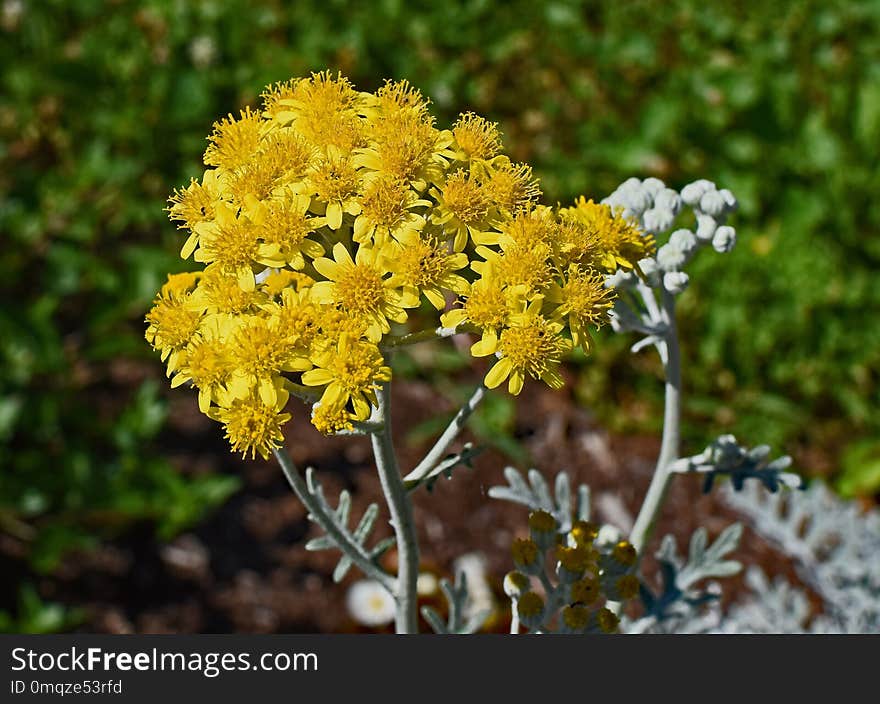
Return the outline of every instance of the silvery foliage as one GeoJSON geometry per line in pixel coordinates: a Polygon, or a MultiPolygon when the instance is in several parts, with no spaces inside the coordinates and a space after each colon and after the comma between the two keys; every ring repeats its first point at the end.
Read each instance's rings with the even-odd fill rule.
{"type": "Polygon", "coordinates": [[[756,531],[795,561],[798,575],[822,600],[824,613],[810,621],[807,598],[802,591],[780,579],[771,584],[759,570],[753,570],[748,578],[756,597],[731,609],[722,625],[722,632],[784,632],[799,631],[829,633],[880,633],[880,510],[862,512],[855,503],[842,500],[818,480],[807,491],[768,495],[751,486],[743,492],[723,491],[724,500],[748,519],[756,531]]]}
{"type": "Polygon", "coordinates": [[[488,495],[492,498],[508,501],[526,506],[530,511],[539,510],[546,511],[552,515],[559,525],[559,531],[564,533],[571,530],[573,520],[590,520],[590,491],[588,486],[584,484],[579,485],[575,502],[574,513],[572,513],[572,498],[570,481],[566,472],[562,471],[557,474],[553,494],[541,473],[535,469],[528,470],[527,480],[514,467],[508,467],[503,471],[509,486],[490,487],[488,495]]]}
{"type": "Polygon", "coordinates": [[[691,537],[687,559],[678,556],[675,538],[671,535],[665,535],[657,554],[662,580],[662,590],[655,592],[643,582],[639,591],[645,615],[635,620],[623,618],[621,627],[624,632],[633,634],[648,633],[685,633],[704,632],[718,624],[717,600],[721,590],[715,581],[702,586],[701,583],[708,579],[731,576],[739,572],[742,566],[738,561],[725,559],[738,545],[742,532],[741,524],[733,524],[727,528],[708,546],[707,531],[700,527],[691,537]]]}
{"type": "Polygon", "coordinates": [[[764,445],[757,446],[750,450],[740,445],[734,436],[729,434],[720,436],[701,453],[693,456],[677,460],[672,466],[672,471],[679,473],[699,473],[705,476],[703,489],[704,493],[708,493],[719,476],[729,476],[735,490],[740,492],[747,478],[757,479],[771,492],[776,492],[781,487],[796,489],[802,488],[803,480],[798,474],[784,471],[791,465],[791,457],[783,456],[768,462],[771,447],[764,445]]]}
{"type": "MultiPolygon", "coordinates": [[[[377,564],[382,554],[395,544],[394,538],[390,537],[380,541],[372,548],[367,548],[366,543],[372,531],[379,513],[378,505],[373,502],[369,505],[355,528],[351,530],[348,525],[351,505],[351,494],[345,490],[341,491],[336,509],[331,507],[324,494],[322,486],[311,467],[306,471],[306,482],[309,493],[321,511],[325,520],[329,520],[351,545],[360,549],[371,562],[377,564]]],[[[339,542],[332,536],[325,534],[308,541],[305,548],[311,551],[340,548],[339,542]]],[[[352,560],[344,551],[333,573],[333,580],[338,583],[343,579],[352,565],[352,560]]],[[[309,513],[308,518],[320,526],[313,513],[309,513]]]]}
{"type": "Polygon", "coordinates": [[[482,610],[468,616],[470,596],[468,590],[467,577],[465,571],[457,571],[454,585],[444,578],[440,582],[440,587],[448,604],[449,613],[445,623],[438,612],[430,606],[422,606],[421,613],[436,634],[472,634],[478,630],[490,614],[489,610],[482,610]]]}

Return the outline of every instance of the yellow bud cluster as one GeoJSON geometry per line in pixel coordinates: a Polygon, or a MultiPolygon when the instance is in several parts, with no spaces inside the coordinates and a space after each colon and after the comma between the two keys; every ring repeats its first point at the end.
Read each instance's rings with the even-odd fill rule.
{"type": "Polygon", "coordinates": [[[513,540],[512,552],[516,569],[505,577],[504,590],[514,603],[515,612],[527,628],[544,632],[557,628],[560,632],[571,633],[599,632],[610,633],[617,631],[620,619],[605,605],[609,602],[623,602],[634,598],[639,594],[640,582],[635,573],[637,555],[633,546],[627,540],[611,544],[599,540],[599,525],[583,520],[574,521],[569,530],[561,530],[558,520],[547,511],[535,510],[530,513],[528,522],[531,538],[513,540]],[[532,591],[533,580],[539,583],[544,593],[543,599],[532,591]],[[547,572],[546,567],[555,564],[556,584],[547,572]],[[544,539],[548,531],[552,531],[552,539],[544,539]]]}
{"type": "Polygon", "coordinates": [[[173,385],[188,383],[198,391],[200,410],[223,423],[234,450],[265,457],[283,442],[281,427],[289,417],[284,406],[290,394],[321,401],[310,416],[320,431],[333,434],[369,417],[377,402],[376,390],[392,376],[381,352],[394,324],[406,324],[411,310],[427,303],[441,314],[437,323],[481,335],[471,352],[499,357],[485,379],[491,388],[507,380],[510,393],[518,394],[527,375],[557,387],[563,383],[558,370],[562,356],[577,345],[589,349],[589,328],[604,323],[614,294],[603,286],[603,274],[620,267],[632,268],[654,245],[610,208],[582,200],[563,210],[537,205],[540,192],[529,165],[513,163],[504,153],[498,126],[472,113],[463,114],[450,129],[438,129],[422,94],[405,81],[389,81],[375,92],[357,91],[345,77],[325,72],[272,85],[262,94],[262,105],[216,121],[204,157],[205,173],[170,196],[169,215],[186,233],[180,255],[203,266],[200,271],[168,278],[147,317],[147,340],[161,353],[173,385]]]}

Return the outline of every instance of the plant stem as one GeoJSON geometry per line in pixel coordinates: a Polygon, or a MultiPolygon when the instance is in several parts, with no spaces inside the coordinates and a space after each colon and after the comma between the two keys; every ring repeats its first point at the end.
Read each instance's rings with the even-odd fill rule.
{"type": "Polygon", "coordinates": [[[403,346],[450,337],[460,332],[454,328],[441,328],[429,329],[397,336],[389,336],[384,339],[381,346],[384,348],[393,348],[403,346]]]}
{"type": "Polygon", "coordinates": [[[630,540],[637,552],[641,556],[655,526],[665,495],[672,472],[671,465],[678,458],[680,442],[681,390],[680,350],[675,315],[675,298],[670,292],[662,288],[663,315],[667,326],[664,343],[665,353],[661,352],[664,362],[665,378],[665,396],[664,419],[661,449],[653,477],[631,533],[630,540]]]}
{"type": "Polygon", "coordinates": [[[417,609],[417,585],[419,556],[411,503],[402,479],[392,441],[390,403],[390,383],[385,382],[378,393],[380,419],[382,430],[372,434],[371,439],[379,477],[390,513],[395,533],[398,555],[398,572],[395,596],[397,606],[396,617],[396,633],[410,634],[418,632],[417,609]]]}
{"type": "Polygon", "coordinates": [[[309,490],[306,482],[300,474],[292,459],[284,448],[278,448],[273,452],[290,485],[313,519],[335,542],[338,548],[358,567],[368,576],[379,582],[390,591],[395,591],[395,580],[389,575],[380,569],[362,547],[351,541],[335,520],[325,511],[323,506],[309,490]]]}
{"type": "Polygon", "coordinates": [[[429,475],[434,468],[442,459],[466,423],[468,419],[482,401],[487,391],[486,385],[480,384],[475,390],[468,400],[459,410],[451,422],[422,460],[403,480],[409,488],[414,488],[425,478],[429,475]]]}

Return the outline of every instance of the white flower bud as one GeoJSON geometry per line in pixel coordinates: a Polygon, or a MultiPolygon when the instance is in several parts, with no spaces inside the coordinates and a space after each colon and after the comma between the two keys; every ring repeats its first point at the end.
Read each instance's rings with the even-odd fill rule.
{"type": "Polygon", "coordinates": [[[732,250],[736,243],[736,232],[734,228],[730,226],[724,225],[717,228],[712,239],[712,245],[715,250],[720,253],[727,253],[732,250]]]}
{"type": "Polygon", "coordinates": [[[633,215],[639,215],[646,211],[651,206],[652,200],[651,195],[643,189],[639,188],[625,192],[624,201],[627,209],[633,211],[633,215]]]}
{"type": "Polygon", "coordinates": [[[646,210],[643,216],[644,231],[656,234],[668,230],[672,225],[675,216],[669,209],[655,207],[646,210]]]}
{"type": "Polygon", "coordinates": [[[654,177],[650,177],[641,182],[642,188],[653,198],[665,188],[665,184],[659,179],[654,177]]]}
{"type": "Polygon", "coordinates": [[[664,275],[663,282],[664,288],[674,295],[676,295],[686,290],[689,283],[689,276],[684,272],[674,271],[672,272],[668,272],[664,275]]]}
{"type": "Polygon", "coordinates": [[[714,190],[715,186],[712,182],[705,179],[700,179],[685,186],[681,192],[681,198],[687,205],[696,206],[704,194],[709,190],[714,190]]]}
{"type": "Polygon", "coordinates": [[[701,241],[706,242],[710,241],[712,238],[718,225],[717,221],[711,216],[703,213],[697,214],[697,224],[696,235],[701,241]]]}
{"type": "Polygon", "coordinates": [[[727,208],[727,204],[723,196],[717,190],[707,190],[700,199],[699,204],[699,209],[703,212],[716,218],[724,214],[727,208]]]}
{"type": "Polygon", "coordinates": [[[618,190],[627,189],[633,188],[641,186],[641,181],[636,177],[630,177],[623,182],[618,186],[618,190]]]}
{"type": "Polygon", "coordinates": [[[699,245],[699,241],[694,233],[687,229],[678,229],[672,233],[669,239],[669,244],[678,249],[687,256],[691,255],[699,245]]]}
{"type": "Polygon", "coordinates": [[[638,261],[638,266],[644,275],[649,285],[654,286],[659,285],[658,268],[657,260],[651,257],[647,257],[638,261]]]}
{"type": "Polygon", "coordinates": [[[633,286],[636,282],[636,276],[631,272],[625,271],[619,268],[615,273],[605,276],[605,288],[610,288],[625,289],[633,286]]]}
{"type": "Polygon", "coordinates": [[[665,271],[670,271],[677,270],[686,263],[686,256],[680,249],[668,243],[659,248],[656,257],[659,267],[665,271]]]}
{"type": "Polygon", "coordinates": [[[736,198],[732,192],[728,189],[722,189],[718,191],[724,199],[727,206],[727,212],[735,212],[738,208],[738,202],[736,198]]]}
{"type": "Polygon", "coordinates": [[[669,210],[675,215],[679,214],[682,204],[681,196],[674,190],[667,187],[655,194],[654,201],[654,207],[669,210]]]}

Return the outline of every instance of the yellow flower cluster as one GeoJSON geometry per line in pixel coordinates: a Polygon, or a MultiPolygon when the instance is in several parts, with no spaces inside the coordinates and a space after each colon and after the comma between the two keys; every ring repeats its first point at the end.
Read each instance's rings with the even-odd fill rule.
{"type": "Polygon", "coordinates": [[[263,93],[261,110],[246,109],[215,123],[204,158],[206,172],[170,197],[169,217],[188,233],[180,255],[204,266],[199,272],[169,276],[147,317],[147,339],[166,361],[173,387],[188,382],[198,390],[200,410],[223,423],[233,450],[266,456],[282,442],[281,426],[290,418],[284,409],[290,393],[316,399],[311,420],[322,433],[336,433],[370,417],[378,386],[391,378],[382,352],[394,325],[407,323],[409,311],[427,303],[441,315],[442,326],[481,334],[472,354],[498,356],[485,381],[492,388],[507,379],[510,392],[520,393],[526,374],[558,387],[560,358],[576,344],[589,349],[589,328],[604,321],[613,295],[603,287],[603,274],[619,267],[632,268],[654,245],[608,207],[581,199],[570,208],[553,210],[535,203],[540,193],[530,168],[504,156],[497,126],[472,113],[463,114],[449,131],[437,129],[426,99],[406,82],[388,82],[374,93],[358,92],[345,77],[320,73],[272,85],[263,93]]]}

